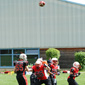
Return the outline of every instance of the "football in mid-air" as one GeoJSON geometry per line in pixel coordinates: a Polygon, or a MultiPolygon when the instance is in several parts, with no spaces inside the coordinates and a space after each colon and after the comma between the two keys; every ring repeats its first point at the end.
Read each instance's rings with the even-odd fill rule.
{"type": "Polygon", "coordinates": [[[44,1],[40,1],[39,4],[39,6],[43,7],[44,5],[45,7],[45,2],[44,1]]]}

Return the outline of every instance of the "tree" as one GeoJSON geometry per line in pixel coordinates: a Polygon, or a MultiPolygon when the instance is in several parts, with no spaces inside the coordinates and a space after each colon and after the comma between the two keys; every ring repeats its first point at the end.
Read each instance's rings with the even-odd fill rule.
{"type": "Polygon", "coordinates": [[[85,67],[85,52],[81,52],[83,51],[80,52],[76,52],[75,55],[75,61],[78,61],[80,63],[81,67],[81,69],[84,69],[85,67]]]}
{"type": "Polygon", "coordinates": [[[50,48],[46,51],[47,61],[50,57],[51,58],[55,57],[59,59],[60,55],[60,51],[54,48],[50,48]]]}

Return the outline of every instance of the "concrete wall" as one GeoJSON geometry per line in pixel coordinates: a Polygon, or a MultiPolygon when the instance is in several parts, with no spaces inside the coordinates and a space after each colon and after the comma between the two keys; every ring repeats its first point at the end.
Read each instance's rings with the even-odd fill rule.
{"type": "Polygon", "coordinates": [[[60,48],[79,47],[85,47],[85,38],[84,40],[85,32],[85,7],[83,6],[72,4],[64,2],[57,0],[44,0],[46,3],[47,4],[43,7],[39,7],[38,3],[39,3],[40,0],[0,0],[0,48],[36,48],[34,47],[41,48],[47,48],[51,47],[60,48]]]}

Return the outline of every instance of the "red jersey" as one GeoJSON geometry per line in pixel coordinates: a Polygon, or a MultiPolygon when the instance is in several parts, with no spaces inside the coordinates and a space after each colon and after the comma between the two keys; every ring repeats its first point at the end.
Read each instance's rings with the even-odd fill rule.
{"type": "Polygon", "coordinates": [[[36,76],[37,74],[37,78],[41,80],[45,80],[48,79],[48,75],[46,69],[45,71],[45,66],[43,65],[40,66],[38,70],[35,65],[32,67],[32,68],[35,74],[36,76]]]}
{"type": "Polygon", "coordinates": [[[21,74],[25,75],[25,66],[29,65],[28,64],[28,61],[14,61],[14,66],[16,66],[16,72],[17,74],[21,74]]]}
{"type": "MultiPolygon", "coordinates": [[[[56,65],[51,64],[50,66],[51,70],[52,73],[56,75],[57,73],[58,66],[56,65]]],[[[55,78],[56,78],[56,77],[55,76],[55,78]]]]}
{"type": "MultiPolygon", "coordinates": [[[[76,75],[78,73],[79,69],[74,67],[73,66],[70,70],[71,73],[73,69],[73,75],[76,75]]],[[[70,77],[71,76],[67,77],[70,78],[70,77]]],[[[72,78],[75,79],[75,77],[72,78]]]]}

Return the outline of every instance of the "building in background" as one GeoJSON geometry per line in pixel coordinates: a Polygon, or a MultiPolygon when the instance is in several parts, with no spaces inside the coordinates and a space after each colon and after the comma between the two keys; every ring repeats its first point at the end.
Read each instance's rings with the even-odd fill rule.
{"type": "Polygon", "coordinates": [[[13,67],[13,62],[21,52],[25,52],[28,56],[28,60],[32,58],[32,60],[37,58],[40,57],[46,57],[45,54],[45,50],[48,48],[58,48],[61,52],[60,64],[62,68],[65,67],[70,67],[74,61],[74,52],[79,51],[85,51],[85,38],[84,40],[85,32],[85,7],[81,5],[73,4],[64,2],[61,0],[44,0],[46,4],[44,7],[39,7],[38,2],[39,4],[39,0],[33,1],[35,0],[9,0],[3,1],[5,0],[0,0],[0,67],[13,67]],[[43,51],[44,49],[44,53],[43,51]]]}

